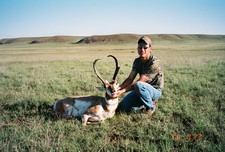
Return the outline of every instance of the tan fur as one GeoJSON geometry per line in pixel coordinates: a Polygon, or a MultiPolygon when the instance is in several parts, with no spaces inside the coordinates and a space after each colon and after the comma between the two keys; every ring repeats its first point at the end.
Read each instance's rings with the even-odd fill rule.
{"type": "Polygon", "coordinates": [[[97,113],[101,108],[101,106],[99,105],[95,105],[97,106],[91,107],[89,108],[86,113],[93,114],[97,113]]]}

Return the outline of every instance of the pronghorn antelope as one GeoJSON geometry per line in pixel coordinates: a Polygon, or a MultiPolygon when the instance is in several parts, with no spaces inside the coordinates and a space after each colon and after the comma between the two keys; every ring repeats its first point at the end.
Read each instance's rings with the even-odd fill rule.
{"type": "Polygon", "coordinates": [[[104,88],[106,92],[105,97],[95,96],[73,97],[69,97],[56,101],[53,108],[57,115],[61,118],[70,118],[72,117],[81,118],[82,122],[83,125],[92,124],[98,124],[104,121],[105,119],[113,117],[115,113],[115,111],[118,106],[118,98],[112,98],[113,94],[116,93],[117,89],[118,89],[119,85],[116,80],[116,77],[120,68],[119,66],[118,68],[118,63],[117,58],[111,55],[108,55],[108,57],[112,57],[115,61],[116,65],[116,67],[112,81],[110,83],[106,80],[103,79],[100,74],[96,68],[96,62],[101,59],[96,59],[93,63],[93,67],[94,71],[98,78],[102,81],[104,88]]]}

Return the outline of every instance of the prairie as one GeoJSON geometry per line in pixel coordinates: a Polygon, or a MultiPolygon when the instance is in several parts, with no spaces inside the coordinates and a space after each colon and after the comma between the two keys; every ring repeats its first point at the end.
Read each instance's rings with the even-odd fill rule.
{"type": "Polygon", "coordinates": [[[57,100],[68,96],[79,95],[104,95],[104,92],[99,91],[94,87],[102,85],[93,72],[92,65],[93,61],[98,58],[102,59],[97,66],[102,76],[107,80],[111,80],[114,72],[114,62],[105,56],[111,54],[117,57],[121,68],[117,78],[120,83],[127,77],[131,69],[133,61],[137,56],[136,47],[136,42],[79,44],[63,43],[40,43],[36,44],[18,43],[0,45],[0,109],[1,113],[0,120],[0,151],[119,151],[223,151],[225,143],[225,118],[225,46],[224,39],[208,39],[200,40],[192,39],[179,41],[171,39],[153,39],[153,54],[160,58],[163,64],[165,77],[165,85],[162,98],[159,99],[159,108],[152,117],[148,117],[140,113],[118,113],[111,119],[106,120],[103,124],[91,126],[83,127],[79,120],[60,120],[55,118],[52,111],[52,105],[57,100]]]}

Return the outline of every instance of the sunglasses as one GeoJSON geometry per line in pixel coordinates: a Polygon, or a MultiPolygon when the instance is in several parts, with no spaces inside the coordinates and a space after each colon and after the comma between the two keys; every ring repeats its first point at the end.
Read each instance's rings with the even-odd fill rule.
{"type": "Polygon", "coordinates": [[[143,49],[148,49],[149,47],[149,45],[141,46],[143,45],[138,45],[138,47],[136,48],[140,49],[145,48],[143,49]]]}

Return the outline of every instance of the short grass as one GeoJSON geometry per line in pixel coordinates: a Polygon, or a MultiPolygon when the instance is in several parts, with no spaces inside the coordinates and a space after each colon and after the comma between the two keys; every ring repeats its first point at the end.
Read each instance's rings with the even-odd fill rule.
{"type": "Polygon", "coordinates": [[[217,41],[213,42],[206,41],[198,42],[192,41],[180,43],[176,42],[160,41],[155,43],[154,48],[154,54],[161,58],[164,66],[165,80],[165,86],[162,97],[159,101],[159,108],[155,114],[150,118],[139,113],[125,114],[127,113],[117,113],[112,119],[106,120],[103,124],[91,126],[83,127],[79,120],[59,120],[55,118],[52,112],[52,106],[55,100],[69,96],[76,95],[104,95],[104,93],[99,91],[94,87],[102,85],[93,72],[92,63],[97,58],[101,58],[97,66],[103,77],[110,80],[114,69],[114,63],[112,59],[107,59],[106,55],[111,54],[117,56],[121,67],[118,77],[120,84],[127,77],[131,69],[133,59],[137,56],[135,44],[93,45],[54,44],[14,45],[4,45],[0,46],[0,109],[1,113],[0,118],[0,151],[6,152],[7,151],[223,151],[225,143],[224,130],[225,118],[224,114],[225,110],[225,44],[217,41]]]}

